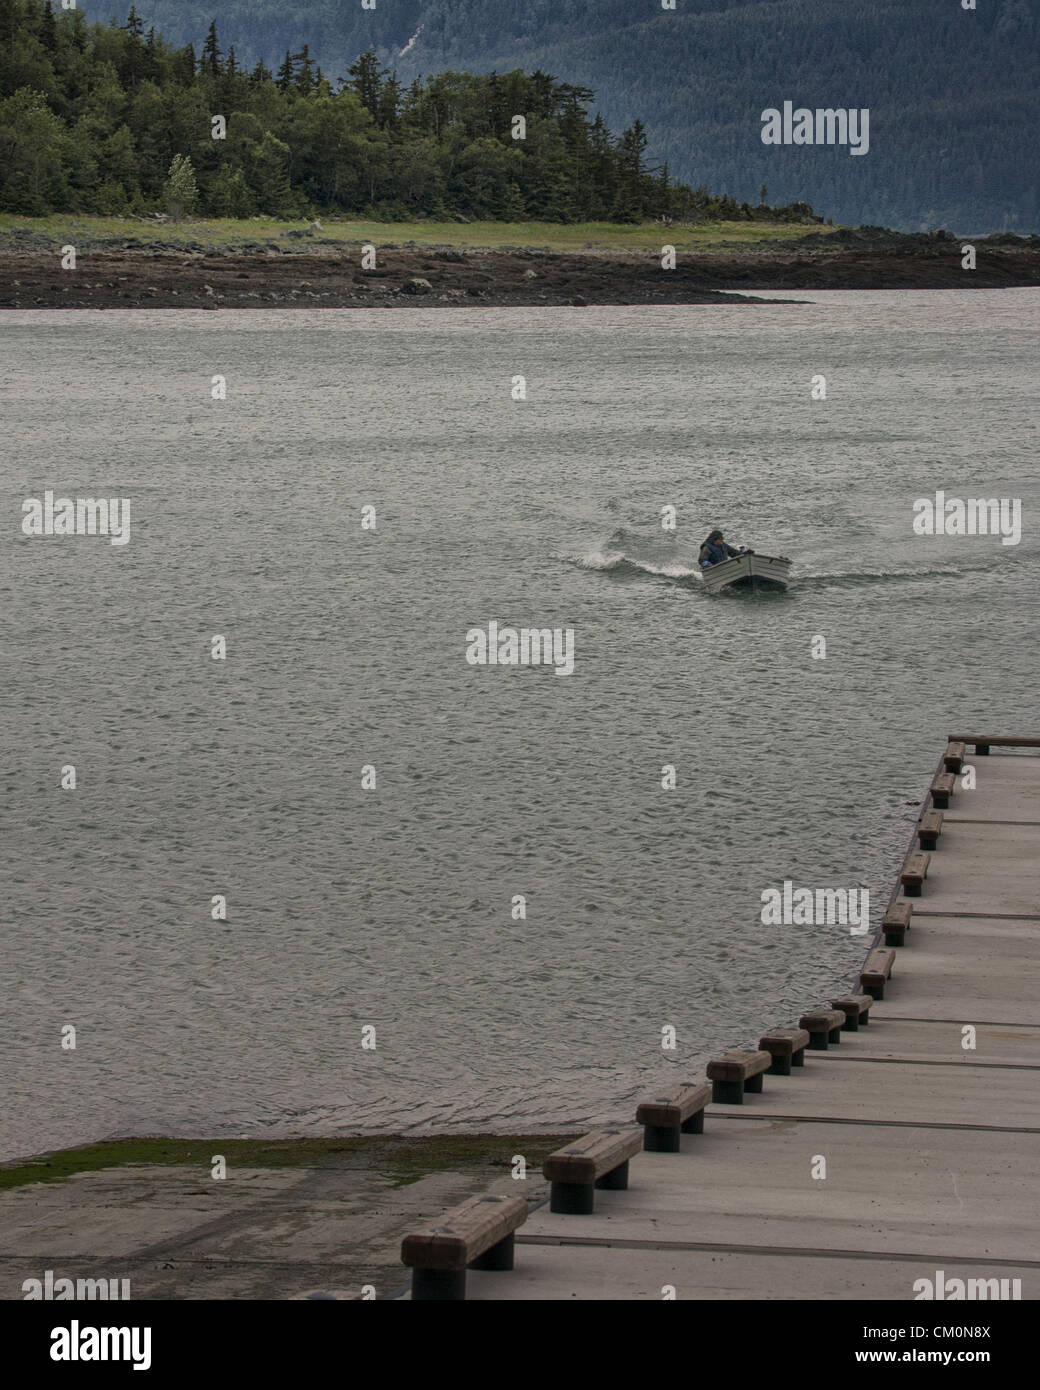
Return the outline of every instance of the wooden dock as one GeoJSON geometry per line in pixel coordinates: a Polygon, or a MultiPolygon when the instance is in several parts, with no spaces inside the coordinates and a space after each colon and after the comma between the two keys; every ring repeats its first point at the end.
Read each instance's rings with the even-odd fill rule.
{"type": "MultiPolygon", "coordinates": [[[[886,915],[897,938],[882,998],[871,1001],[868,1026],[840,1032],[840,1044],[804,1051],[804,1065],[754,1078],[740,1104],[711,1102],[703,1112],[703,1132],[682,1132],[677,1152],[636,1152],[630,1156],[627,1187],[601,1179],[591,1214],[552,1208],[542,1200],[515,1232],[515,1265],[503,1244],[464,1273],[465,1297],[478,1300],[573,1299],[920,1299],[941,1282],[937,1298],[969,1297],[1035,1299],[1040,1291],[1040,822],[1040,740],[954,735],[943,756],[919,819],[935,848],[923,851],[924,836],[915,834],[886,915]]],[[[634,1117],[619,1116],[619,1130],[635,1127],[634,1117]]],[[[831,1004],[806,998],[806,1011],[831,1004]]],[[[758,1039],[739,1040],[755,1056],[758,1039]]]]}

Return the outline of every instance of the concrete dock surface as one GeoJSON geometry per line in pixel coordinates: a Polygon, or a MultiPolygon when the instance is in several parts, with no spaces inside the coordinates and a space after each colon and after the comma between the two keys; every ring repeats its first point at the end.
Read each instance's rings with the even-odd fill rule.
{"type": "MultiPolygon", "coordinates": [[[[742,1106],[709,1104],[703,1134],[682,1135],[680,1154],[640,1152],[631,1160],[628,1190],[596,1192],[593,1215],[553,1214],[545,1202],[516,1233],[516,1263],[513,1272],[468,1271],[468,1299],[919,1299],[924,1278],[948,1291],[952,1280],[1020,1280],[1019,1297],[1035,1300],[1040,1288],[1040,755],[1002,750],[976,756],[969,745],[965,764],[975,768],[975,790],[959,775],[921,896],[910,900],[914,917],[882,999],[874,1004],[867,1028],[841,1034],[840,1045],[805,1053],[805,1066],[786,1077],[766,1075],[762,1094],[746,1094],[742,1106]]],[[[763,1030],[796,1020],[763,1020],[763,1030]]],[[[733,1045],[754,1048],[758,1039],[745,1037],[733,1045]]]]}

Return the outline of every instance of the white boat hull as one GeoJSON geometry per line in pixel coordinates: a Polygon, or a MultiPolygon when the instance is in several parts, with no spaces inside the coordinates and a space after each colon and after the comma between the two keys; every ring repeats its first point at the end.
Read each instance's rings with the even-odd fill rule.
{"type": "Polygon", "coordinates": [[[704,587],[712,594],[724,588],[734,587],[750,589],[783,589],[787,587],[792,563],[787,558],[767,556],[756,552],[733,557],[700,571],[704,587]]]}

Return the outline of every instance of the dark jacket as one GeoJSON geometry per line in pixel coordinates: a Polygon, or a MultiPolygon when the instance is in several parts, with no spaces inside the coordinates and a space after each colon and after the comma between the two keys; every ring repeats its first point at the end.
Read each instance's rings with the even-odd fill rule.
{"type": "Polygon", "coordinates": [[[699,554],[699,561],[702,566],[716,564],[741,553],[736,549],[730,546],[721,539],[715,541],[708,539],[702,544],[699,554]]]}

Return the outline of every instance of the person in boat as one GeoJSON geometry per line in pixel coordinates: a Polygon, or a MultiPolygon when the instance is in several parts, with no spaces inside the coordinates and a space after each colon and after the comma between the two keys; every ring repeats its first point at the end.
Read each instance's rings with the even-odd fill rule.
{"type": "Polygon", "coordinates": [[[736,549],[724,541],[722,530],[715,529],[711,532],[702,545],[699,552],[699,562],[702,567],[709,567],[745,553],[751,553],[743,547],[736,549]]]}

